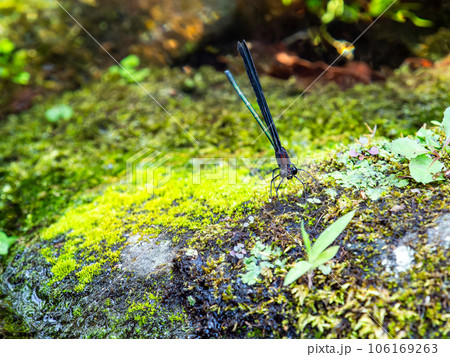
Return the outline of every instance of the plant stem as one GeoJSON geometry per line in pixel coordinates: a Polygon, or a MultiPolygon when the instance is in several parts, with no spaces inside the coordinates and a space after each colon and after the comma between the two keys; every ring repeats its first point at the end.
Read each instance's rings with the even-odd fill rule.
{"type": "Polygon", "coordinates": [[[313,286],[313,280],[312,282],[313,275],[313,271],[311,271],[307,274],[308,280],[308,289],[311,290],[312,290],[313,286]]]}

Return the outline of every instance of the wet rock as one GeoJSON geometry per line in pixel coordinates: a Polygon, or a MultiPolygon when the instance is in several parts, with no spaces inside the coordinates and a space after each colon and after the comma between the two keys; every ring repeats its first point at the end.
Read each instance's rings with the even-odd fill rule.
{"type": "Polygon", "coordinates": [[[105,266],[102,274],[93,277],[92,282],[81,291],[76,291],[77,281],[74,275],[55,283],[51,282],[52,276],[49,264],[45,261],[40,252],[41,245],[37,245],[30,249],[24,249],[6,266],[0,277],[0,337],[15,338],[138,338],[163,338],[186,337],[186,325],[184,312],[180,301],[174,297],[173,291],[177,289],[177,283],[171,277],[171,260],[175,252],[170,243],[162,239],[148,239],[135,235],[128,237],[128,245],[122,249],[120,266],[112,267],[105,266]]]}

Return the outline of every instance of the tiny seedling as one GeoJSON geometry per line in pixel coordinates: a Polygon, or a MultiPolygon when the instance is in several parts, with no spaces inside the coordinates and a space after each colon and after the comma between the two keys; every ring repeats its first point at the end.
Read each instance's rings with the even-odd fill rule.
{"type": "MultiPolygon", "coordinates": [[[[298,260],[286,276],[284,282],[284,286],[289,285],[306,273],[311,272],[334,258],[338,251],[339,246],[333,246],[329,247],[346,227],[353,217],[356,211],[357,210],[353,210],[336,221],[323,231],[312,246],[309,236],[304,227],[304,223],[302,221],[301,231],[304,244],[307,255],[307,260],[298,260]]],[[[311,279],[309,279],[309,284],[311,287],[311,279]]]]}
{"type": "Polygon", "coordinates": [[[240,243],[235,246],[234,246],[232,251],[230,253],[231,256],[236,258],[238,259],[242,259],[247,253],[246,249],[245,251],[245,246],[241,243],[240,243]]]}
{"type": "Polygon", "coordinates": [[[150,72],[148,68],[138,69],[138,67],[140,64],[140,60],[138,56],[134,55],[129,55],[121,60],[120,63],[121,66],[116,65],[109,67],[109,73],[113,74],[117,74],[124,80],[128,83],[134,83],[135,81],[140,82],[149,76],[150,72]]]}
{"type": "Polygon", "coordinates": [[[251,256],[244,259],[245,273],[241,275],[242,280],[245,284],[252,285],[260,281],[259,276],[267,270],[274,269],[276,273],[277,269],[284,269],[287,258],[282,260],[280,258],[282,254],[281,248],[277,247],[273,249],[269,246],[267,246],[257,240],[254,247],[251,251],[251,256]]]}

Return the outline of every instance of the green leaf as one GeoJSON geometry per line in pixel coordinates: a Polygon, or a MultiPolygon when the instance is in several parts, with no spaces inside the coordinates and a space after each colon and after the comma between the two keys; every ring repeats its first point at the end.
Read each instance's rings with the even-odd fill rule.
{"type": "Polygon", "coordinates": [[[133,75],[134,78],[131,80],[134,82],[134,79],[138,82],[140,82],[142,81],[149,76],[150,72],[150,70],[146,68],[139,70],[134,72],[133,75]]]}
{"type": "Polygon", "coordinates": [[[450,107],[448,107],[444,112],[444,117],[442,122],[442,126],[444,131],[446,135],[446,139],[449,139],[450,137],[450,107]]]}
{"type": "Polygon", "coordinates": [[[252,285],[256,283],[259,275],[261,272],[261,267],[254,263],[246,268],[248,269],[247,273],[243,274],[241,277],[242,280],[245,284],[252,285]]]}
{"type": "Polygon", "coordinates": [[[385,191],[381,188],[377,187],[378,188],[368,188],[366,191],[367,196],[372,200],[375,201],[379,199],[383,193],[385,191]]]}
{"type": "Polygon", "coordinates": [[[324,264],[333,258],[337,254],[339,247],[340,246],[332,246],[327,249],[321,254],[319,256],[316,260],[312,262],[313,269],[314,269],[319,266],[324,264]]]}
{"type": "Polygon", "coordinates": [[[10,247],[17,239],[17,237],[8,237],[4,232],[0,231],[0,255],[7,255],[10,247]]]}
{"type": "Polygon", "coordinates": [[[407,10],[403,10],[402,13],[403,16],[408,18],[418,27],[431,27],[433,26],[433,22],[429,20],[420,18],[413,13],[407,10]]]}
{"type": "Polygon", "coordinates": [[[304,222],[302,220],[301,229],[302,237],[304,242],[306,251],[308,256],[311,254],[311,243],[309,238],[309,234],[306,231],[304,226],[304,222]]]}
{"type": "Polygon", "coordinates": [[[30,74],[27,72],[24,71],[20,73],[12,78],[12,81],[15,83],[23,85],[29,84],[28,83],[30,79],[30,74]]]}
{"type": "Polygon", "coordinates": [[[377,17],[385,11],[388,6],[391,5],[392,1],[393,0],[372,0],[369,5],[369,12],[373,17],[377,17]]]}
{"type": "Polygon", "coordinates": [[[6,38],[4,38],[0,40],[0,53],[7,54],[11,53],[14,50],[15,46],[13,42],[6,38]]]}
{"type": "Polygon", "coordinates": [[[357,210],[353,210],[342,217],[325,229],[319,237],[313,246],[311,251],[311,255],[308,257],[310,261],[315,261],[328,246],[332,244],[339,235],[346,227],[353,217],[356,211],[357,210]]]}
{"type": "Polygon", "coordinates": [[[137,67],[140,63],[139,57],[135,55],[129,55],[120,61],[121,65],[125,68],[128,69],[137,67]]]}
{"type": "Polygon", "coordinates": [[[434,148],[439,148],[440,146],[438,139],[439,139],[439,136],[436,136],[433,131],[424,127],[422,127],[416,134],[417,137],[422,138],[422,142],[425,141],[426,146],[431,150],[434,148]]]}
{"type": "Polygon", "coordinates": [[[27,51],[23,50],[16,51],[12,59],[12,64],[15,70],[22,70],[25,66],[27,63],[28,58],[27,51]]]}
{"type": "Polygon", "coordinates": [[[288,273],[285,278],[283,286],[284,285],[285,286],[289,285],[294,282],[305,273],[312,268],[312,266],[309,262],[305,261],[297,261],[294,266],[288,273]]]}
{"type": "Polygon", "coordinates": [[[8,78],[10,75],[10,70],[8,68],[4,67],[1,67],[0,65],[0,78],[8,78]]]}
{"type": "Polygon", "coordinates": [[[349,23],[352,23],[358,21],[359,17],[359,12],[357,6],[353,5],[348,5],[344,4],[344,12],[342,17],[342,21],[349,23]]]}
{"type": "Polygon", "coordinates": [[[393,185],[397,186],[395,187],[402,188],[408,185],[409,184],[408,180],[404,179],[401,180],[393,185]]]}
{"type": "Polygon", "coordinates": [[[331,266],[327,265],[322,265],[317,268],[323,273],[321,274],[328,275],[330,274],[332,269],[331,266]]]}
{"type": "Polygon", "coordinates": [[[429,152],[425,148],[416,141],[409,138],[401,138],[393,141],[391,148],[392,152],[396,154],[400,154],[404,156],[410,160],[420,155],[429,152]]]}
{"type": "Polygon", "coordinates": [[[433,159],[424,154],[412,159],[409,165],[410,173],[413,178],[418,182],[425,184],[435,181],[434,175],[440,172],[445,167],[441,162],[436,160],[433,164],[433,159]]]}
{"type": "Polygon", "coordinates": [[[108,72],[112,74],[118,74],[120,70],[120,67],[116,65],[109,67],[108,72]]]}
{"type": "Polygon", "coordinates": [[[56,122],[62,119],[68,120],[69,119],[73,116],[73,111],[71,107],[67,105],[56,105],[46,111],[45,114],[46,117],[49,122],[56,122]]]}

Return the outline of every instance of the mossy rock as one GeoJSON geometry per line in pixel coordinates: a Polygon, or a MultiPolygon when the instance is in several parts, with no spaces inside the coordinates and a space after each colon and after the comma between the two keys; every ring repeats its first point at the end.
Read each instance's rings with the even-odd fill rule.
{"type": "MultiPolygon", "coordinates": [[[[21,235],[11,254],[3,260],[1,282],[3,320],[0,333],[9,337],[222,337],[442,337],[449,333],[445,278],[447,250],[429,231],[437,219],[446,220],[449,209],[448,181],[390,189],[375,202],[364,198],[358,190],[342,187],[322,176],[339,167],[332,151],[337,142],[348,143],[365,133],[366,126],[378,125],[378,135],[389,138],[415,131],[422,123],[440,119],[449,99],[448,82],[436,73],[401,74],[403,80],[417,83],[412,88],[390,81],[383,85],[360,86],[342,93],[332,86],[318,89],[299,104],[298,112],[286,112],[277,125],[286,147],[299,154],[298,163],[320,179],[320,186],[308,181],[307,201],[297,186],[289,183],[280,201],[268,201],[268,182],[273,164],[268,161],[249,175],[246,165],[235,165],[236,158],[272,156],[262,138],[251,145],[260,132],[251,117],[245,112],[222,75],[203,67],[193,79],[197,86],[189,94],[183,91],[185,80],[192,77],[175,70],[153,71],[147,84],[150,91],[199,142],[197,146],[183,129],[136,87],[105,76],[102,82],[38,105],[18,116],[10,116],[0,130],[4,138],[1,144],[2,210],[1,222],[8,234],[21,235]],[[298,239],[302,219],[313,238],[343,213],[355,208],[359,211],[337,242],[341,247],[330,276],[316,273],[311,290],[302,278],[289,288],[281,286],[290,264],[303,255],[298,239]],[[230,255],[236,244],[243,244],[248,253],[257,242],[279,250],[284,263],[262,271],[253,285],[243,283],[244,261],[230,255]],[[127,159],[145,146],[167,156],[171,174],[162,167],[150,185],[141,187],[125,179],[127,159]],[[399,246],[414,245],[414,264],[395,279],[383,263],[399,246]],[[45,119],[45,110],[58,103],[71,105],[75,117],[51,123],[45,119]],[[213,164],[206,176],[192,177],[192,157],[208,158],[213,164]],[[314,153],[314,165],[302,164],[314,153]],[[154,253],[164,254],[167,259],[155,259],[154,253]],[[416,238],[404,240],[408,232],[416,238]]],[[[273,112],[280,112],[302,92],[292,83],[263,78],[273,112]]],[[[406,173],[407,164],[398,164],[399,175],[406,173]]],[[[145,175],[146,167],[138,168],[134,176],[145,175]]]]}

